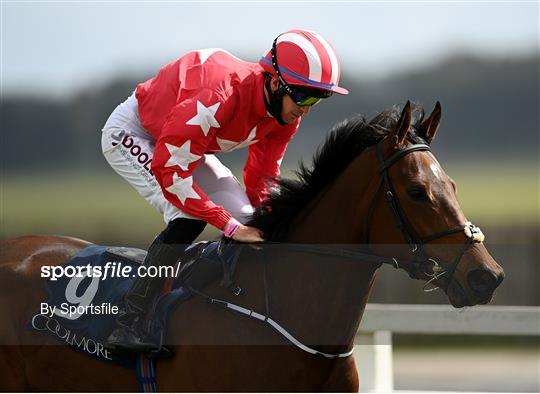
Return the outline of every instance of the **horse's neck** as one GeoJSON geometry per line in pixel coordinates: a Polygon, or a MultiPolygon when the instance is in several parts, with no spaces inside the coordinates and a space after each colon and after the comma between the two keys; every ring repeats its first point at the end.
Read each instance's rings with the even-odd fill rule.
{"type": "MultiPolygon", "coordinates": [[[[300,270],[294,275],[290,271],[290,277],[297,276],[307,281],[309,272],[309,284],[303,283],[299,286],[306,288],[301,296],[307,306],[300,312],[307,321],[316,321],[325,327],[327,335],[334,335],[337,344],[351,343],[358,328],[373,282],[376,269],[374,265],[358,261],[349,261],[335,257],[334,258],[309,256],[307,264],[291,264],[289,270],[295,270],[294,265],[300,270]]],[[[376,181],[374,177],[375,172],[374,155],[362,154],[350,164],[334,183],[321,192],[298,216],[291,229],[288,241],[298,243],[310,243],[343,245],[360,242],[363,237],[363,224],[376,181]]]]}
{"type": "Polygon", "coordinates": [[[358,156],[338,177],[335,181],[321,191],[296,217],[292,224],[286,241],[298,243],[345,244],[359,243],[364,237],[363,230],[364,219],[368,213],[369,204],[378,181],[375,177],[376,171],[375,155],[371,152],[367,152],[358,156]]]}

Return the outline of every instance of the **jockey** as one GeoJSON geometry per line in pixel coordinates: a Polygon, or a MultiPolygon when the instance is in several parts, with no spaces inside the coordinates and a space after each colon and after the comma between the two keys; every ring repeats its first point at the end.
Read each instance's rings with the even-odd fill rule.
{"type": "MultiPolygon", "coordinates": [[[[172,266],[184,248],[198,237],[208,223],[222,231],[225,236],[240,242],[262,242],[261,230],[243,224],[268,195],[266,180],[279,176],[280,165],[287,146],[297,130],[303,115],[308,113],[311,107],[334,93],[348,94],[347,90],[338,86],[340,66],[333,48],[323,37],[312,31],[296,29],[281,34],[275,39],[271,48],[258,64],[246,62],[221,49],[205,49],[190,52],[163,67],[156,76],[138,85],[134,93],[114,110],[103,127],[102,144],[103,154],[110,165],[162,214],[167,226],[150,245],[144,266],[172,266]],[[245,191],[231,172],[214,155],[249,146],[249,153],[243,172],[245,191]]],[[[163,285],[165,278],[138,277],[125,297],[125,309],[120,312],[116,328],[107,339],[106,347],[118,351],[149,352],[157,348],[142,327],[143,317],[163,285]]]]}

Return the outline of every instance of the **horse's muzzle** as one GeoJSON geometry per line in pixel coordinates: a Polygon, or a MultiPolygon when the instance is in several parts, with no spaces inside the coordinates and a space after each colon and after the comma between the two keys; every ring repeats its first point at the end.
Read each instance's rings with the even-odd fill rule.
{"type": "Polygon", "coordinates": [[[496,288],[501,284],[504,279],[504,272],[496,273],[487,269],[473,269],[467,273],[467,284],[472,292],[479,301],[478,303],[486,303],[490,301],[496,288]]]}

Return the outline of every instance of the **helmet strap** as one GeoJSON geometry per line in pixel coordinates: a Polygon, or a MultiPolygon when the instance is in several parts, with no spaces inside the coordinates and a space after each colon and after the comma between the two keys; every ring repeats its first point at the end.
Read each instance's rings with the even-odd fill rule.
{"type": "Polygon", "coordinates": [[[277,60],[277,42],[278,38],[282,35],[278,35],[273,42],[271,50],[272,65],[274,69],[280,83],[280,88],[284,90],[286,92],[283,94],[291,94],[291,89],[283,77],[279,69],[278,63],[277,60]]]}
{"type": "Polygon", "coordinates": [[[281,116],[282,109],[283,103],[283,97],[287,92],[283,87],[281,83],[279,88],[275,91],[272,91],[271,86],[271,76],[266,74],[265,79],[265,87],[268,94],[268,98],[263,94],[266,107],[267,111],[277,120],[280,125],[286,125],[281,116]]]}

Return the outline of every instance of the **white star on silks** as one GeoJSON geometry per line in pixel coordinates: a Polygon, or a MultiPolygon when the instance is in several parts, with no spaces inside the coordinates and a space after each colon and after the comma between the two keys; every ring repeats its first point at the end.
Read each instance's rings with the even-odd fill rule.
{"type": "Polygon", "coordinates": [[[177,165],[184,171],[188,171],[189,164],[196,161],[202,157],[198,155],[192,154],[190,150],[191,141],[187,140],[183,145],[179,147],[171,144],[165,143],[165,145],[171,155],[169,159],[165,165],[165,167],[169,167],[177,165]]]}
{"type": "Polygon", "coordinates": [[[215,113],[216,113],[221,103],[219,102],[211,106],[207,107],[204,104],[197,100],[197,114],[192,118],[186,122],[186,125],[199,125],[201,128],[205,136],[208,134],[210,127],[214,127],[219,128],[220,126],[215,117],[215,113]]]}
{"type": "Polygon", "coordinates": [[[222,51],[222,49],[218,48],[209,48],[205,49],[201,49],[196,51],[199,53],[200,64],[203,64],[209,57],[215,53],[215,52],[222,51]]]}
{"type": "Polygon", "coordinates": [[[222,52],[235,59],[240,60],[242,60],[233,55],[229,52],[221,48],[208,48],[204,49],[200,49],[196,51],[199,55],[200,63],[201,64],[205,63],[208,59],[210,57],[215,53],[218,52],[222,52]]]}
{"type": "Polygon", "coordinates": [[[173,184],[165,189],[171,193],[176,195],[183,204],[185,204],[186,199],[191,198],[196,199],[200,199],[200,197],[194,189],[193,186],[193,177],[191,176],[186,178],[182,178],[175,173],[173,175],[173,184]]]}
{"type": "Polygon", "coordinates": [[[233,141],[224,139],[216,138],[216,140],[222,151],[230,151],[242,148],[255,143],[259,141],[255,139],[257,130],[255,126],[251,131],[246,140],[242,141],[233,141]]]}

